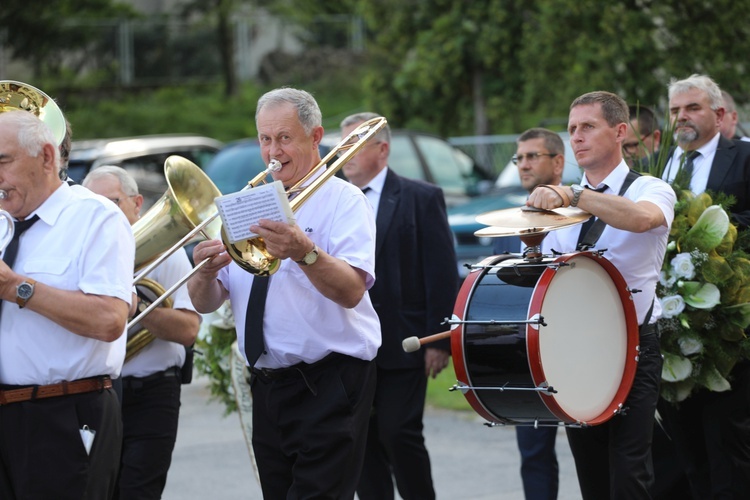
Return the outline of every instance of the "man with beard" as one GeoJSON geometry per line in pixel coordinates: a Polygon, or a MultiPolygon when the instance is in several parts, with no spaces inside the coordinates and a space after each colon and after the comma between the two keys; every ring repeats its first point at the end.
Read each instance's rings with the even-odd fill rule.
{"type": "MultiPolygon", "coordinates": [[[[675,446],[678,459],[687,475],[694,498],[750,498],[750,394],[750,363],[744,361],[737,364],[728,377],[732,386],[731,390],[724,392],[699,391],[676,407],[660,400],[659,411],[664,418],[665,428],[675,446]]],[[[730,209],[735,223],[744,229],[750,220],[750,143],[729,140],[721,135],[720,128],[725,111],[721,90],[712,79],[704,75],[693,75],[686,79],[671,82],[669,86],[669,109],[675,128],[675,139],[677,144],[665,169],[664,180],[672,181],[682,165],[682,170],[690,170],[692,158],[692,172],[689,183],[690,189],[697,194],[707,191],[720,192],[733,195],[737,201],[730,209]]]]}
{"type": "Polygon", "coordinates": [[[720,128],[725,112],[723,97],[717,84],[708,76],[695,74],[686,79],[671,82],[669,86],[669,102],[670,116],[674,123],[675,139],[677,146],[672,153],[664,171],[663,179],[672,183],[680,167],[691,172],[689,187],[696,194],[708,191],[725,193],[736,197],[736,203],[730,208],[735,222],[743,228],[747,227],[750,221],[750,145],[743,142],[730,140],[721,136],[720,128]]]}

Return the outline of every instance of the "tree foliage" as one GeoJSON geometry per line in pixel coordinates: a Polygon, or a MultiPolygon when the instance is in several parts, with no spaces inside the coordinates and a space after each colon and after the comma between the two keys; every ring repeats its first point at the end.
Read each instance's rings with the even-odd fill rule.
{"type": "Polygon", "coordinates": [[[623,0],[615,3],[592,0],[519,1],[481,0],[460,3],[447,0],[412,1],[384,0],[377,2],[361,1],[358,5],[370,31],[368,40],[372,63],[365,84],[370,102],[398,121],[435,124],[441,132],[455,134],[516,132],[539,123],[543,118],[560,117],[564,123],[569,103],[581,93],[600,89],[614,91],[627,100],[662,108],[666,101],[666,86],[671,78],[683,78],[694,72],[708,73],[741,102],[746,102],[750,91],[745,58],[750,48],[747,23],[737,22],[747,10],[748,1],[659,0],[623,0]]]}
{"type": "Polygon", "coordinates": [[[60,20],[69,19],[88,21],[132,17],[136,15],[131,7],[115,0],[49,0],[33,9],[27,0],[4,0],[0,9],[0,42],[9,50],[11,58],[26,60],[40,72],[43,67],[47,74],[60,74],[65,56],[75,51],[86,53],[86,47],[99,41],[100,34],[92,30],[83,29],[79,26],[72,26],[60,20]]]}

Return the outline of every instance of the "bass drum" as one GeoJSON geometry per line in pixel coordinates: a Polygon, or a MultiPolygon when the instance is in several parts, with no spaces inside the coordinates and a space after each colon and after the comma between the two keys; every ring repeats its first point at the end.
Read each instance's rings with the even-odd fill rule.
{"type": "Polygon", "coordinates": [[[454,312],[459,325],[451,334],[452,356],[459,387],[474,410],[490,422],[506,424],[543,424],[596,425],[609,420],[620,410],[632,386],[638,359],[638,324],[632,297],[622,276],[608,260],[595,252],[581,252],[530,262],[514,254],[491,257],[482,262],[464,281],[458,296],[454,312]]]}

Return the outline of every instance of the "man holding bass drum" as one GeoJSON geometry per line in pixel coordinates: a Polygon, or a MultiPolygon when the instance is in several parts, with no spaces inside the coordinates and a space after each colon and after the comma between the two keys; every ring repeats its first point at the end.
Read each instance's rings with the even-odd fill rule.
{"type": "MultiPolygon", "coordinates": [[[[579,96],[570,106],[568,128],[572,147],[578,162],[585,172],[579,186],[540,186],[532,192],[527,202],[527,206],[551,210],[568,206],[576,206],[598,218],[606,224],[595,246],[620,271],[630,290],[640,290],[633,294],[640,332],[640,353],[633,385],[624,405],[624,411],[603,424],[585,428],[568,428],[567,433],[574,458],[583,499],[650,499],[649,487],[653,481],[653,469],[651,461],[651,441],[662,366],[656,322],[661,315],[661,307],[655,296],[656,286],[665,252],[670,226],[674,216],[675,192],[666,182],[650,176],[637,176],[622,195],[617,195],[631,172],[623,159],[621,145],[626,135],[629,119],[628,105],[619,97],[608,92],[598,91],[579,96]]],[[[576,252],[582,225],[550,231],[545,244],[560,252],[576,252]]],[[[581,311],[575,311],[582,323],[586,321],[586,304],[581,304],[581,311]]]]}

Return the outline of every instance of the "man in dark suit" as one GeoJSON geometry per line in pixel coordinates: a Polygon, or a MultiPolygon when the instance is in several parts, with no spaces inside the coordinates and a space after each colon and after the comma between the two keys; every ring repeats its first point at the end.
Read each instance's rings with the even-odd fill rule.
{"type": "MultiPolygon", "coordinates": [[[[728,377],[733,388],[724,392],[698,391],[676,407],[661,400],[658,409],[664,418],[665,427],[675,444],[678,459],[686,474],[694,498],[750,498],[750,363],[744,361],[737,364],[728,377]]],[[[733,195],[737,201],[730,209],[735,223],[744,229],[750,222],[750,143],[726,139],[719,132],[725,112],[722,94],[717,84],[706,75],[693,75],[686,79],[671,82],[669,86],[669,102],[670,114],[675,126],[675,139],[677,144],[665,169],[664,180],[672,181],[680,168],[690,171],[689,158],[693,156],[689,188],[696,194],[706,191],[720,192],[733,195]]]]}
{"type": "MultiPolygon", "coordinates": [[[[385,500],[394,498],[392,475],[402,499],[435,499],[429,456],[424,443],[422,423],[428,376],[435,376],[449,363],[449,341],[431,344],[422,351],[407,353],[402,349],[402,340],[412,336],[423,337],[449,329],[440,323],[452,314],[458,280],[456,258],[442,190],[430,184],[401,177],[388,167],[390,131],[387,126],[343,167],[347,179],[364,191],[376,213],[376,282],[368,292],[381,322],[382,344],[376,357],[377,381],[363,470],[357,491],[360,500],[385,500]]],[[[341,124],[343,137],[364,121],[379,116],[372,113],[358,113],[344,119],[341,124]]]]}
{"type": "Polygon", "coordinates": [[[706,191],[720,192],[732,195],[736,198],[736,202],[730,209],[735,222],[744,228],[750,225],[750,143],[727,139],[720,135],[720,127],[724,116],[723,97],[717,84],[705,75],[693,75],[686,79],[672,82],[669,87],[670,115],[675,124],[675,139],[677,144],[664,171],[663,179],[670,182],[674,179],[682,163],[687,170],[689,166],[688,156],[694,152],[690,189],[697,194],[706,191]]]}

